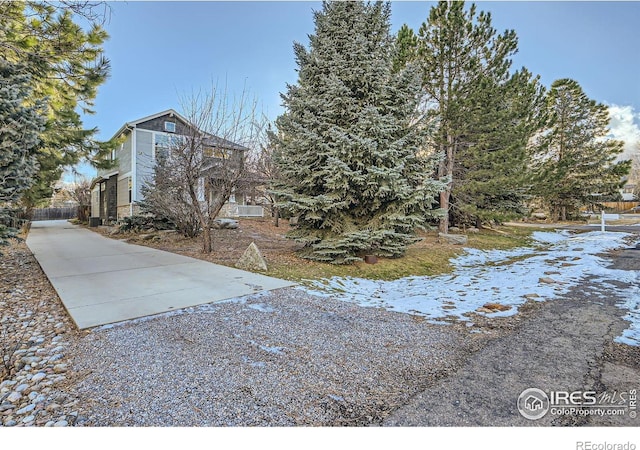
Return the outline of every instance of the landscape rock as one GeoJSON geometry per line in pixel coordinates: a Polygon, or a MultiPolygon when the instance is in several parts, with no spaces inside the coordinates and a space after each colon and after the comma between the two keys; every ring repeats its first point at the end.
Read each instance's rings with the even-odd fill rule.
{"type": "Polygon", "coordinates": [[[240,226],[238,221],[233,219],[222,218],[220,219],[216,219],[213,224],[213,228],[216,229],[236,229],[240,226]]]}
{"type": "MultiPolygon", "coordinates": [[[[11,348],[15,348],[13,370],[9,378],[0,383],[0,426],[42,426],[65,419],[69,411],[78,410],[77,406],[47,408],[60,398],[64,389],[61,381],[66,381],[69,370],[69,357],[65,355],[69,343],[70,319],[52,287],[24,243],[15,241],[3,248],[3,254],[0,258],[0,291],[2,303],[0,322],[0,341],[11,348]]],[[[68,403],[75,398],[70,397],[64,401],[68,403]]]]}
{"type": "Polygon", "coordinates": [[[53,368],[54,372],[57,373],[62,373],[67,371],[67,364],[56,364],[53,368]]]}
{"type": "Polygon", "coordinates": [[[557,283],[555,280],[549,277],[543,277],[539,278],[539,280],[540,283],[549,284],[553,284],[557,283]]]}
{"type": "Polygon", "coordinates": [[[531,214],[531,218],[539,220],[546,220],[547,216],[546,213],[540,212],[536,212],[531,214]]]}
{"type": "Polygon", "coordinates": [[[34,410],[35,409],[35,405],[34,404],[30,404],[16,411],[15,414],[21,415],[34,410]]]}
{"type": "Polygon", "coordinates": [[[464,245],[467,243],[468,239],[466,235],[454,235],[450,234],[440,233],[438,235],[440,239],[445,241],[446,243],[454,245],[464,245]]]}
{"type": "Polygon", "coordinates": [[[46,378],[46,374],[42,372],[38,372],[40,373],[35,374],[31,379],[32,382],[36,382],[36,383],[46,378]]]}
{"type": "Polygon", "coordinates": [[[474,234],[479,233],[479,229],[475,227],[471,227],[467,229],[468,234],[469,233],[473,233],[474,234]]]}
{"type": "Polygon", "coordinates": [[[263,271],[267,271],[267,265],[265,260],[257,246],[252,242],[241,257],[236,264],[236,267],[241,269],[250,271],[254,270],[263,271]]]}
{"type": "Polygon", "coordinates": [[[7,401],[11,403],[15,403],[19,401],[21,399],[22,395],[21,393],[17,392],[13,391],[15,392],[10,393],[6,400],[7,401]]]}

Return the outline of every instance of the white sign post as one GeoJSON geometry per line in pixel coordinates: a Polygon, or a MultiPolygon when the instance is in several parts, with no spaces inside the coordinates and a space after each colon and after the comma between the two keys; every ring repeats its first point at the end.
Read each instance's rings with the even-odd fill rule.
{"type": "Polygon", "coordinates": [[[617,214],[607,214],[606,215],[604,211],[601,211],[601,231],[605,233],[605,222],[607,219],[610,220],[619,220],[621,215],[617,214]]]}

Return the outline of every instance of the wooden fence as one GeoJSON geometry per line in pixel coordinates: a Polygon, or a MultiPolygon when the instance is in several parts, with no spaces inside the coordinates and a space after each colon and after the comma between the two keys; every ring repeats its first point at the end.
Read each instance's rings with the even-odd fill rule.
{"type": "Polygon", "coordinates": [[[622,201],[620,202],[603,202],[602,205],[605,209],[605,211],[610,212],[627,212],[636,206],[640,206],[640,202],[634,201],[622,201]]]}
{"type": "Polygon", "coordinates": [[[75,206],[71,207],[47,208],[39,208],[33,209],[32,221],[53,220],[62,220],[69,219],[77,217],[78,207],[75,206]]]}

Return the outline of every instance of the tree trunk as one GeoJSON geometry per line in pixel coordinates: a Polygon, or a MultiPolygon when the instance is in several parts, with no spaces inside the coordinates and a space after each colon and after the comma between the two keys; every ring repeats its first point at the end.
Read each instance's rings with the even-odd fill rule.
{"type": "Polygon", "coordinates": [[[450,193],[449,186],[447,186],[446,190],[440,193],[440,208],[445,211],[444,215],[440,218],[439,231],[443,233],[448,233],[449,223],[449,203],[450,193]]]}
{"type": "Polygon", "coordinates": [[[274,208],[274,225],[275,227],[279,227],[279,208],[275,207],[274,208]]]}
{"type": "Polygon", "coordinates": [[[211,253],[212,251],[212,247],[211,230],[210,226],[205,226],[207,227],[203,227],[203,253],[211,253]]]}
{"type": "Polygon", "coordinates": [[[453,182],[453,174],[455,151],[454,137],[447,133],[447,144],[445,148],[445,157],[441,163],[438,172],[439,177],[449,177],[449,182],[444,191],[440,193],[440,208],[446,212],[440,220],[439,227],[439,231],[446,234],[448,231],[450,223],[449,219],[450,199],[453,182]]]}

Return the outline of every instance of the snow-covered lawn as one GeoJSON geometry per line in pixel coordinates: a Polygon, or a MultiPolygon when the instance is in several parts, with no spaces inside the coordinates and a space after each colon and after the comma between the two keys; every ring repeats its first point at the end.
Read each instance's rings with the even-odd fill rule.
{"type": "Polygon", "coordinates": [[[619,270],[607,268],[608,262],[598,255],[613,249],[630,246],[625,240],[630,234],[597,231],[576,234],[566,231],[551,232],[534,232],[532,246],[504,251],[500,250],[486,251],[467,248],[466,253],[452,260],[453,270],[451,274],[433,277],[417,276],[391,281],[381,281],[353,278],[334,277],[328,280],[314,281],[308,290],[317,295],[328,295],[365,306],[380,307],[390,310],[424,316],[434,323],[443,323],[452,319],[471,322],[472,318],[469,313],[474,312],[492,317],[507,316],[517,313],[518,307],[529,299],[539,301],[551,300],[563,294],[589,276],[594,277],[604,286],[617,289],[620,296],[625,300],[618,305],[628,311],[626,318],[631,322],[630,327],[615,341],[632,345],[640,345],[640,278],[637,271],[619,270]],[[620,289],[610,282],[615,280],[630,284],[630,288],[620,289]]]}

